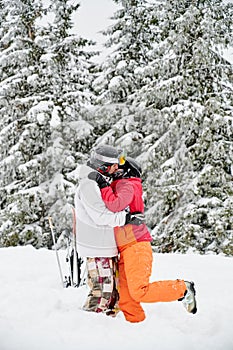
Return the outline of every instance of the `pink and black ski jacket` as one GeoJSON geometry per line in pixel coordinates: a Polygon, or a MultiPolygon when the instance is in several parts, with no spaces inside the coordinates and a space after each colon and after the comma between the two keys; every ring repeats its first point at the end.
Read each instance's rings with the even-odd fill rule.
{"type": "MultiPolygon", "coordinates": [[[[101,189],[102,197],[108,209],[114,212],[118,212],[124,209],[129,208],[130,213],[139,212],[144,213],[144,205],[142,197],[142,186],[141,179],[133,177],[132,178],[116,180],[112,182],[111,186],[101,189]]],[[[152,238],[145,223],[139,226],[130,224],[123,226],[114,228],[115,237],[119,251],[125,250],[125,248],[138,242],[147,241],[152,241],[152,238]]]]}

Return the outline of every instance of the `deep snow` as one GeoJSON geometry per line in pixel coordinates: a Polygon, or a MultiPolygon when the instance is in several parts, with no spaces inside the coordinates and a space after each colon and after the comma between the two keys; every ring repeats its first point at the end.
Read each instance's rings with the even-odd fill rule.
{"type": "MultiPolygon", "coordinates": [[[[0,350],[67,350],[88,349],[103,350],[107,349],[162,350],[184,349],[195,350],[233,350],[233,305],[232,301],[233,293],[233,258],[213,255],[202,256],[190,253],[186,255],[174,254],[154,254],[153,280],[182,278],[194,281],[197,289],[198,311],[196,315],[187,314],[181,302],[149,304],[143,304],[148,318],[143,322],[138,324],[133,324],[126,322],[121,312],[115,319],[101,314],[88,313],[81,310],[82,305],[88,291],[87,286],[63,289],[60,281],[55,252],[44,249],[36,250],[31,246],[0,248],[0,350]]],[[[59,252],[64,274],[66,272],[65,251],[59,252]]]]}

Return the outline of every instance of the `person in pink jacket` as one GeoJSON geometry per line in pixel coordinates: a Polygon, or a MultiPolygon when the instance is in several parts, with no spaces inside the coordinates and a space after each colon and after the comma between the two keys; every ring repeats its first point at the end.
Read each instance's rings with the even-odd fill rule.
{"type": "MultiPolygon", "coordinates": [[[[167,302],[178,300],[182,300],[187,311],[194,314],[197,310],[194,283],[179,279],[175,280],[170,280],[158,281],[150,283],[149,281],[152,269],[152,251],[151,244],[152,238],[145,223],[138,225],[130,223],[123,226],[119,226],[114,228],[115,237],[120,255],[119,266],[119,276],[120,296],[119,305],[124,314],[126,320],[130,322],[142,322],[145,318],[145,313],[140,303],[167,302]]],[[[107,208],[113,212],[119,212],[126,208],[133,214],[143,217],[144,209],[144,205],[142,197],[142,192],[141,169],[138,163],[133,159],[128,157],[122,169],[117,171],[113,175],[114,179],[110,187],[108,182],[100,175],[97,176],[96,180],[101,190],[102,197],[107,208]]]]}

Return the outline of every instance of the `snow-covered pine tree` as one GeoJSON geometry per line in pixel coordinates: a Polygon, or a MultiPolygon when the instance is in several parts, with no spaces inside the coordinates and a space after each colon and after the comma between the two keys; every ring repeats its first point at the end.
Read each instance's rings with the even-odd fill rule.
{"type": "Polygon", "coordinates": [[[151,58],[153,43],[152,37],[155,41],[156,32],[152,30],[152,24],[153,20],[152,15],[152,11],[153,5],[144,0],[113,0],[119,7],[112,17],[113,23],[108,29],[103,32],[107,39],[106,46],[110,52],[103,63],[99,66],[99,71],[93,85],[94,90],[97,96],[97,102],[100,106],[95,109],[96,130],[100,134],[106,132],[97,142],[104,142],[113,143],[118,139],[121,146],[127,145],[131,152],[138,143],[135,141],[140,141],[142,136],[137,131],[132,108],[127,98],[148,82],[140,73],[141,69],[146,67],[151,58]],[[127,132],[128,137],[123,140],[124,136],[127,132]],[[132,143],[132,137],[135,142],[132,143]]]}
{"type": "Polygon", "coordinates": [[[83,119],[88,112],[84,105],[89,103],[89,90],[90,78],[87,61],[91,54],[86,54],[84,49],[88,42],[83,39],[68,33],[72,26],[70,19],[72,12],[78,8],[65,1],[53,1],[53,22],[46,31],[38,20],[42,15],[46,13],[39,1],[15,0],[8,2],[4,1],[0,16],[4,16],[6,20],[1,28],[0,46],[0,90],[1,128],[0,137],[1,141],[0,164],[1,171],[0,184],[1,209],[0,214],[0,245],[13,245],[30,243],[38,247],[49,243],[50,237],[47,222],[48,215],[56,215],[59,231],[67,224],[67,204],[72,200],[74,181],[72,172],[76,167],[79,159],[83,161],[85,150],[89,148],[89,137],[93,127],[83,119]]]}
{"type": "MultiPolygon", "coordinates": [[[[21,243],[25,241],[30,241],[31,237],[30,223],[39,220],[41,208],[37,201],[37,210],[34,210],[34,199],[37,195],[37,192],[33,193],[26,189],[32,188],[38,184],[35,174],[39,167],[38,151],[34,149],[30,150],[30,145],[32,136],[29,132],[31,125],[26,118],[26,114],[37,98],[33,90],[30,86],[30,81],[35,77],[38,70],[38,59],[41,54],[41,49],[35,44],[35,20],[43,14],[42,6],[40,2],[28,1],[8,1],[2,0],[0,12],[1,19],[0,44],[0,108],[1,112],[0,129],[0,142],[1,146],[0,155],[0,166],[1,170],[0,185],[0,199],[1,203],[0,220],[0,233],[1,245],[8,245],[21,243]],[[29,170],[26,177],[22,175],[22,165],[29,170]],[[24,200],[22,195],[24,192],[24,200]]],[[[41,236],[41,230],[35,227],[36,235],[41,236]]]]}
{"type": "Polygon", "coordinates": [[[133,96],[132,102],[137,110],[135,118],[143,136],[141,154],[138,159],[142,163],[145,179],[144,183],[148,222],[152,230],[157,251],[167,252],[172,251],[186,252],[190,248],[199,252],[213,251],[217,253],[233,254],[232,240],[233,238],[232,213],[233,191],[232,179],[233,149],[233,97],[232,65],[221,56],[222,48],[232,44],[232,28],[233,4],[215,0],[203,1],[168,1],[155,2],[154,13],[160,41],[155,45],[154,60],[145,69],[145,75],[152,74],[153,79],[133,96]]]}
{"type": "Polygon", "coordinates": [[[126,102],[128,96],[134,92],[142,83],[138,78],[137,69],[145,66],[149,59],[149,53],[151,49],[151,37],[153,36],[150,25],[150,12],[151,8],[146,0],[113,0],[121,7],[115,13],[112,19],[115,23],[102,33],[109,37],[105,45],[112,48],[112,53],[108,56],[106,60],[102,65],[102,71],[95,85],[96,89],[99,94],[101,100],[109,102],[126,102]]]}

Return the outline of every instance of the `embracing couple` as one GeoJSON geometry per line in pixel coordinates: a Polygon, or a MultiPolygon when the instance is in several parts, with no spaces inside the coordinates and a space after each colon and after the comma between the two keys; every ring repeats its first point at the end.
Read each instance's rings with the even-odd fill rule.
{"type": "Polygon", "coordinates": [[[81,256],[86,258],[87,270],[87,283],[90,289],[88,296],[83,309],[87,311],[100,312],[115,316],[118,311],[122,311],[127,321],[132,322],[142,322],[145,318],[145,313],[141,305],[143,303],[182,301],[187,311],[194,314],[197,310],[194,283],[179,279],[150,282],[153,258],[151,244],[152,238],[145,223],[142,183],[141,178],[141,167],[133,158],[125,156],[121,150],[109,145],[100,145],[93,149],[87,164],[80,167],[79,176],[79,184],[75,194],[75,206],[77,222],[77,237],[78,251],[81,256]]]}

